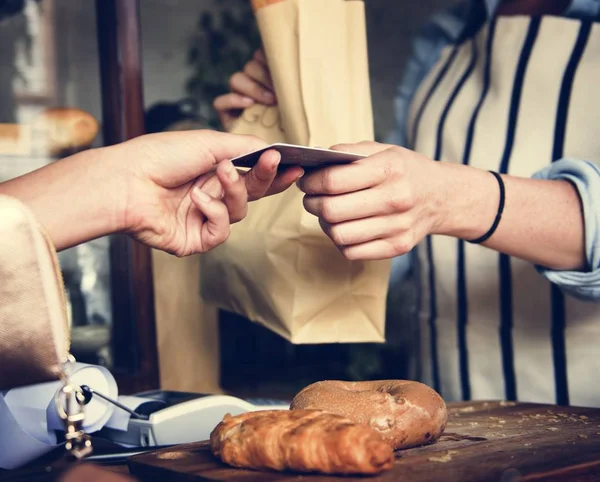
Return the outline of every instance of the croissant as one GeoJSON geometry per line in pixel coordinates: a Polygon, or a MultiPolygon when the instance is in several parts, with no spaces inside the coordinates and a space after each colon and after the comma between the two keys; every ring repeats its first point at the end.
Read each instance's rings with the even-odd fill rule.
{"type": "Polygon", "coordinates": [[[212,453],[226,464],[237,467],[260,470],[268,469],[278,471],[313,472],[328,474],[376,474],[392,468],[394,464],[394,455],[391,446],[385,442],[377,432],[369,427],[355,423],[341,416],[314,410],[268,410],[246,413],[232,417],[227,415],[211,434],[210,439],[212,453]]]}

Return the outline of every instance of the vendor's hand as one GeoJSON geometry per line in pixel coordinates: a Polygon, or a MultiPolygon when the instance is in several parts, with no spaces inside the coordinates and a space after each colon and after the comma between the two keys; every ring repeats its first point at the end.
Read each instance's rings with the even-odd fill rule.
{"type": "Polygon", "coordinates": [[[348,165],[329,167],[306,174],[297,184],[305,194],[304,205],[307,211],[317,216],[324,231],[348,259],[383,259],[406,253],[428,234],[436,232],[441,211],[438,200],[442,190],[441,185],[437,182],[439,164],[415,152],[398,147],[370,142],[336,146],[332,148],[369,156],[348,165]]]}
{"type": "Polygon", "coordinates": [[[208,251],[228,239],[230,223],[238,221],[246,215],[247,202],[285,190],[298,179],[302,172],[300,168],[288,169],[276,177],[280,156],[276,151],[269,151],[262,155],[257,165],[246,173],[239,173],[229,160],[239,155],[264,147],[265,143],[257,138],[209,131],[187,131],[166,133],[143,136],[109,149],[119,149],[113,153],[120,158],[128,159],[125,191],[127,195],[122,223],[124,230],[140,241],[150,246],[181,256],[208,251]]]}
{"type": "Polygon", "coordinates": [[[224,129],[229,130],[236,119],[240,116],[244,109],[249,107],[256,103],[262,104],[268,106],[276,104],[276,100],[272,82],[265,55],[262,50],[258,50],[252,59],[245,66],[243,71],[235,73],[230,80],[230,88],[231,92],[220,96],[215,99],[213,105],[218,114],[224,129]]]}

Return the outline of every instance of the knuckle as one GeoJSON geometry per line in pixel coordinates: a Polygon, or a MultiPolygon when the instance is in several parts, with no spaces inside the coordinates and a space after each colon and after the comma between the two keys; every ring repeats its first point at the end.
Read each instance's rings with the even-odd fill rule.
{"type": "Polygon", "coordinates": [[[244,65],[243,72],[248,76],[252,76],[253,72],[256,72],[256,62],[255,60],[251,60],[244,65]]]}
{"type": "Polygon", "coordinates": [[[358,142],[358,145],[362,146],[367,147],[378,144],[374,142],[369,140],[360,140],[362,141],[358,142]]]}
{"type": "Polygon", "coordinates": [[[403,174],[405,165],[405,157],[404,153],[401,148],[396,146],[392,146],[392,147],[385,149],[384,152],[386,154],[385,161],[391,171],[396,174],[403,174]]]}
{"type": "Polygon", "coordinates": [[[405,149],[399,146],[394,146],[392,145],[386,149],[386,151],[397,156],[404,156],[405,152],[405,149]]]}
{"type": "Polygon", "coordinates": [[[228,217],[230,223],[236,223],[242,220],[245,216],[244,209],[239,209],[234,212],[230,213],[228,217]]]}
{"type": "Polygon", "coordinates": [[[312,189],[312,183],[308,181],[306,176],[302,176],[296,183],[296,185],[300,191],[307,195],[312,192],[311,187],[312,189]]]}
{"type": "Polygon", "coordinates": [[[344,246],[350,244],[346,240],[346,235],[345,235],[343,227],[339,225],[334,225],[329,228],[329,236],[336,245],[340,246],[344,246]]]}
{"type": "Polygon", "coordinates": [[[243,138],[249,142],[256,143],[263,142],[265,141],[258,136],[253,134],[239,134],[239,136],[243,138]]]}
{"type": "Polygon", "coordinates": [[[260,165],[257,165],[249,172],[251,189],[262,189],[267,184],[271,182],[273,178],[274,174],[260,165]]]}
{"type": "Polygon", "coordinates": [[[358,256],[355,250],[350,248],[341,248],[340,250],[345,259],[349,260],[350,261],[354,261],[358,260],[358,256]]]}
{"type": "Polygon", "coordinates": [[[390,162],[387,158],[381,161],[380,166],[381,170],[383,173],[385,181],[390,179],[393,172],[393,170],[390,162]]]}
{"type": "Polygon", "coordinates": [[[411,187],[403,183],[400,189],[397,190],[397,192],[391,192],[388,197],[388,206],[392,212],[398,212],[402,213],[409,212],[415,207],[416,201],[415,193],[411,187]]]}
{"type": "Polygon", "coordinates": [[[389,244],[392,250],[391,256],[405,254],[411,251],[415,245],[413,236],[411,231],[387,241],[389,244]]]}
{"type": "Polygon", "coordinates": [[[221,244],[226,242],[229,238],[231,234],[231,231],[229,227],[230,226],[226,226],[221,235],[218,243],[216,244],[221,244]]]}
{"type": "Polygon", "coordinates": [[[234,222],[238,222],[242,220],[247,216],[248,210],[248,206],[245,202],[244,205],[240,208],[239,212],[236,217],[236,221],[234,222]]]}
{"type": "Polygon", "coordinates": [[[265,93],[265,89],[253,80],[252,83],[253,81],[251,88],[252,96],[258,99],[260,99],[263,94],[265,93]]]}
{"type": "Polygon", "coordinates": [[[220,227],[213,235],[209,242],[206,243],[205,247],[205,251],[208,251],[227,241],[230,235],[230,230],[228,225],[220,227]]]}
{"type": "Polygon", "coordinates": [[[186,257],[187,253],[186,251],[183,247],[173,250],[172,253],[173,255],[180,259],[186,257]]]}
{"type": "Polygon", "coordinates": [[[310,196],[306,194],[302,197],[302,199],[303,207],[309,212],[313,213],[312,212],[310,208],[310,196]]]}
{"type": "Polygon", "coordinates": [[[330,149],[344,152],[348,152],[350,149],[350,147],[351,145],[347,143],[338,143],[340,144],[336,144],[330,147],[330,149]]]}
{"type": "Polygon", "coordinates": [[[322,188],[325,193],[334,193],[337,187],[338,187],[338,183],[337,178],[333,169],[324,169],[322,176],[322,188]]]}
{"type": "Polygon", "coordinates": [[[409,185],[407,185],[404,190],[404,204],[407,210],[409,210],[415,207],[417,203],[417,199],[416,194],[413,188],[409,185]]]}
{"type": "Polygon", "coordinates": [[[387,197],[385,201],[385,205],[387,213],[392,213],[401,212],[405,210],[405,205],[404,196],[402,193],[398,193],[392,192],[387,197]]]}
{"type": "Polygon", "coordinates": [[[332,201],[332,199],[325,199],[321,201],[320,212],[320,217],[325,221],[329,223],[335,223],[336,219],[337,210],[332,201]]]}
{"type": "Polygon", "coordinates": [[[238,86],[242,80],[244,74],[240,72],[235,72],[231,77],[229,81],[229,84],[230,90],[237,90],[238,86]]]}

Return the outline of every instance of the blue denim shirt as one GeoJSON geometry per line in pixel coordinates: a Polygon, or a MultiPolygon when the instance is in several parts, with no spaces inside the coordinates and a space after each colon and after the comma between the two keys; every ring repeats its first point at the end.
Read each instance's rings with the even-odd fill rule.
{"type": "MultiPolygon", "coordinates": [[[[388,139],[389,143],[405,146],[407,142],[406,137],[406,124],[411,101],[418,87],[436,63],[443,49],[447,46],[459,40],[464,31],[475,23],[481,23],[494,14],[501,0],[469,0],[433,16],[423,29],[420,36],[415,39],[412,56],[409,60],[395,100],[396,125],[388,139]],[[486,8],[472,9],[474,4],[483,1],[486,8]],[[472,12],[482,12],[483,18],[479,15],[474,16],[472,12]]],[[[600,300],[600,170],[597,165],[585,160],[562,159],[553,163],[532,176],[539,179],[569,179],[577,188],[582,202],[585,226],[585,249],[587,264],[585,271],[558,271],[537,267],[539,272],[566,292],[583,299],[600,300]]],[[[599,17],[600,11],[600,0],[573,0],[563,15],[570,18],[586,19],[599,17]]],[[[413,254],[410,254],[393,259],[390,286],[402,281],[410,270],[413,254]]]]}

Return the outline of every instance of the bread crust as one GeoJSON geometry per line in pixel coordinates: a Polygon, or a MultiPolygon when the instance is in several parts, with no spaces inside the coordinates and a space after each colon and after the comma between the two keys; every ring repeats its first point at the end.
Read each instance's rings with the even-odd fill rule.
{"type": "Polygon", "coordinates": [[[426,385],[418,382],[402,380],[381,380],[358,382],[332,381],[318,382],[308,386],[296,395],[291,405],[292,410],[316,409],[340,415],[358,423],[368,426],[379,432],[382,436],[395,450],[433,443],[439,439],[447,424],[447,409],[444,401],[438,393],[426,385]]]}

